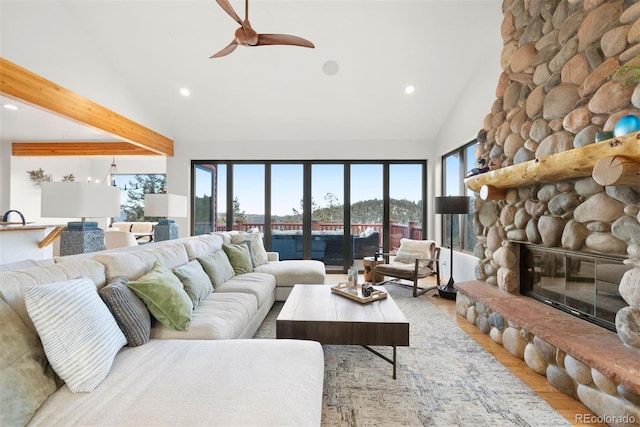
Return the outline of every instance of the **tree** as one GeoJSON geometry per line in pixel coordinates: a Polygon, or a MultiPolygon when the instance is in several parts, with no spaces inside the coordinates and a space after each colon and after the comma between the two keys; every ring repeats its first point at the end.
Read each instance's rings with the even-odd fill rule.
{"type": "Polygon", "coordinates": [[[126,188],[128,198],[121,208],[125,215],[124,221],[138,222],[143,221],[150,221],[154,218],[149,218],[144,216],[144,194],[166,193],[166,176],[158,174],[146,174],[144,175],[134,175],[135,181],[129,181],[126,188]]]}
{"type": "Polygon", "coordinates": [[[337,207],[337,203],[340,201],[338,199],[333,193],[329,192],[325,194],[324,199],[326,203],[327,201],[328,206],[329,222],[333,222],[334,220],[334,208],[337,207]]]}
{"type": "Polygon", "coordinates": [[[237,196],[235,196],[233,200],[233,218],[235,222],[246,222],[246,215],[245,211],[241,211],[240,208],[240,203],[237,196]]]}

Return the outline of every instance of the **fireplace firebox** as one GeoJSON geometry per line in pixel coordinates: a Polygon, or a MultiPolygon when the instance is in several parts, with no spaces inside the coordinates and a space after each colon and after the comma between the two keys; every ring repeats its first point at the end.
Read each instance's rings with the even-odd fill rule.
{"type": "Polygon", "coordinates": [[[538,300],[564,311],[616,332],[615,319],[617,311],[628,305],[620,295],[618,289],[624,273],[633,267],[624,264],[624,257],[561,250],[529,244],[522,244],[520,250],[520,293],[538,300]]]}

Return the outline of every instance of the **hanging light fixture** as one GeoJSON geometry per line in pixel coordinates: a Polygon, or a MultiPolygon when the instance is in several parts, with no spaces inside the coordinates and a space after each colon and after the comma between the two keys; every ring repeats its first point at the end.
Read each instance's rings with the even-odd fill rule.
{"type": "Polygon", "coordinates": [[[102,184],[105,184],[110,177],[112,177],[112,181],[111,185],[114,187],[117,187],[116,181],[114,177],[112,176],[118,173],[117,168],[116,162],[115,161],[115,157],[112,157],[112,162],[107,172],[102,181],[102,184]]]}

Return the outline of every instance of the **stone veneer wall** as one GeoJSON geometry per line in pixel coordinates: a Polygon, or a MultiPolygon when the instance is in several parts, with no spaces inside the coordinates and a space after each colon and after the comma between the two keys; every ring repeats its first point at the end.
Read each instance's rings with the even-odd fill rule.
{"type": "MultiPolygon", "coordinates": [[[[625,114],[640,114],[640,89],[635,82],[624,84],[619,78],[607,78],[623,64],[640,64],[640,3],[627,0],[606,1],[602,0],[504,0],[501,32],[504,44],[501,59],[502,73],[497,84],[496,99],[479,132],[475,155],[486,160],[492,170],[594,143],[596,133],[613,130],[615,122],[625,114]]],[[[580,179],[547,184],[534,184],[510,190],[505,200],[491,201],[475,200],[474,228],[478,238],[474,253],[480,260],[476,269],[476,278],[512,294],[519,291],[518,242],[527,242],[577,251],[625,255],[633,268],[626,273],[620,285],[621,295],[630,306],[618,312],[616,320],[618,334],[626,345],[640,347],[640,185],[601,187],[590,176],[580,179]]],[[[564,372],[553,376],[570,379],[571,387],[553,385],[577,399],[576,384],[594,384],[598,402],[607,402],[604,409],[590,401],[588,405],[598,414],[634,413],[640,425],[640,396],[619,387],[569,355],[553,350],[544,342],[480,307],[472,301],[466,301],[476,310],[471,320],[489,325],[487,331],[496,342],[503,343],[505,334],[523,339],[514,338],[523,348],[517,351],[533,370],[546,375],[557,368],[564,372]],[[555,355],[553,364],[543,355],[550,352],[555,355]],[[607,413],[616,398],[623,402],[607,413]],[[623,408],[630,403],[635,409],[630,412],[623,408]]]]}

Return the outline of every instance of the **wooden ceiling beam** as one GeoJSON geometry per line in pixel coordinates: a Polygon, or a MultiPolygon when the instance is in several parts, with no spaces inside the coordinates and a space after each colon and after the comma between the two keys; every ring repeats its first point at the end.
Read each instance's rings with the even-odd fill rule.
{"type": "Polygon", "coordinates": [[[85,142],[76,141],[72,142],[12,142],[12,155],[15,156],[141,156],[158,155],[158,152],[153,152],[127,142],[85,142]]]}
{"type": "Polygon", "coordinates": [[[0,94],[51,112],[85,125],[102,131],[122,140],[146,150],[165,156],[174,156],[174,146],[172,140],[158,133],[112,111],[98,104],[25,69],[5,59],[0,57],[0,94]]]}

